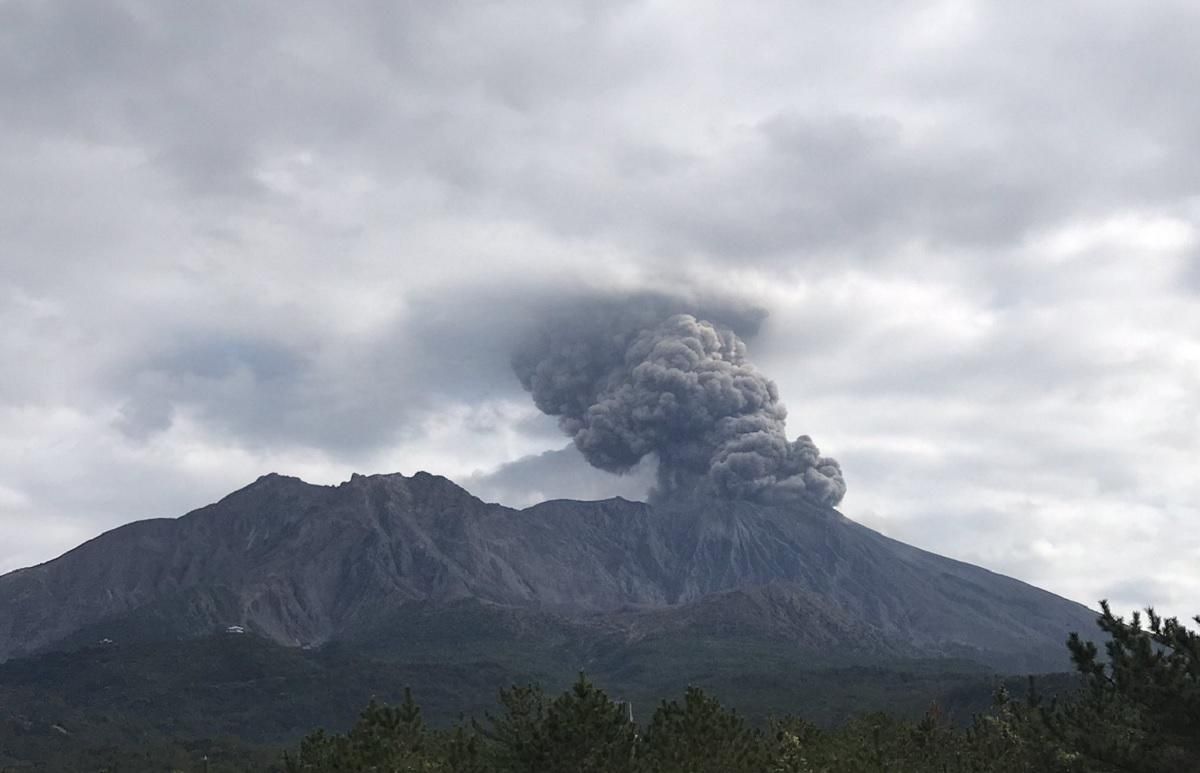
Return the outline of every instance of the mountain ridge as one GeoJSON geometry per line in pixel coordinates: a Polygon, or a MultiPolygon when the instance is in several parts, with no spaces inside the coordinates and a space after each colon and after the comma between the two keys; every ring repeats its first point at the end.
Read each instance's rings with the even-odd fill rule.
{"type": "Polygon", "coordinates": [[[518,510],[484,502],[445,477],[424,473],[356,476],[336,486],[318,486],[275,472],[183,516],[135,522],[104,533],[51,561],[0,576],[0,661],[95,637],[119,623],[182,639],[236,623],[287,646],[317,646],[349,637],[408,604],[446,605],[469,598],[521,612],[553,615],[583,631],[624,626],[629,636],[655,636],[674,630],[739,632],[793,641],[796,647],[848,647],[860,639],[889,654],[972,658],[997,668],[1043,670],[1065,662],[1062,644],[1069,630],[1090,631],[1094,614],[1085,607],[1011,578],[892,540],[827,507],[804,503],[775,506],[733,501],[679,502],[656,505],[616,498],[596,501],[552,500],[518,510]]]}

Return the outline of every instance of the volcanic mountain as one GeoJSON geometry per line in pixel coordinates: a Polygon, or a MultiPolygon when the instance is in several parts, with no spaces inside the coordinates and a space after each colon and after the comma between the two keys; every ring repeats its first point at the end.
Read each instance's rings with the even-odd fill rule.
{"type": "Polygon", "coordinates": [[[117,637],[178,639],[200,636],[235,625],[282,645],[312,647],[349,641],[400,651],[424,639],[453,647],[456,639],[502,632],[510,639],[606,640],[632,645],[676,636],[748,642],[849,662],[879,658],[954,658],[1009,672],[1064,669],[1067,632],[1091,632],[1095,615],[1087,608],[1016,580],[911,547],[859,525],[829,507],[803,503],[774,506],[732,501],[683,502],[653,506],[620,498],[591,502],[555,500],[520,510],[483,502],[444,477],[421,474],[360,476],[333,487],[272,474],[184,517],[137,522],[112,530],[47,563],[0,576],[0,661],[117,637]]]}

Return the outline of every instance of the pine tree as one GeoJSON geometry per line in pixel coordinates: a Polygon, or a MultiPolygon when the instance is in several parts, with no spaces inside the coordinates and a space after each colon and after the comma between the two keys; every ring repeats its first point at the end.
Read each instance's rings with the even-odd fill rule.
{"type": "Polygon", "coordinates": [[[439,759],[444,761],[444,768],[451,773],[490,773],[493,769],[487,763],[479,735],[461,724],[449,731],[438,735],[439,759]]]}
{"type": "Polygon", "coordinates": [[[492,758],[500,769],[514,773],[538,773],[545,745],[544,728],[546,709],[546,697],[539,686],[515,686],[508,690],[501,690],[499,700],[504,711],[499,716],[486,714],[487,725],[473,723],[474,728],[490,745],[492,758]]]}
{"type": "Polygon", "coordinates": [[[768,762],[765,743],[761,733],[747,726],[743,719],[734,712],[723,708],[719,702],[696,687],[688,687],[682,705],[674,701],[663,702],[653,716],[642,740],[641,769],[649,773],[738,773],[742,771],[757,773],[766,769],[768,762]]]}
{"type": "Polygon", "coordinates": [[[568,692],[553,701],[547,708],[544,728],[541,773],[614,773],[631,770],[635,757],[637,733],[623,706],[615,702],[581,675],[568,692]]]}
{"type": "Polygon", "coordinates": [[[1105,646],[1107,658],[1102,658],[1096,645],[1072,634],[1068,643],[1075,666],[1085,682],[1078,700],[1052,705],[1042,713],[1048,729],[1067,749],[1095,763],[1102,770],[1142,773],[1160,773],[1164,771],[1200,771],[1200,637],[1173,618],[1163,619],[1151,609],[1147,610],[1148,627],[1143,627],[1141,616],[1135,612],[1129,622],[1112,614],[1107,602],[1102,602],[1102,614],[1097,624],[1110,637],[1105,646]]]}
{"type": "Polygon", "coordinates": [[[371,701],[348,736],[349,750],[354,762],[368,770],[406,771],[424,769],[420,761],[426,747],[427,734],[420,710],[413,698],[410,690],[406,688],[403,703],[396,707],[390,707],[371,701]]]}
{"type": "Polygon", "coordinates": [[[372,771],[386,771],[390,773],[411,773],[441,769],[429,753],[429,738],[417,704],[407,688],[404,701],[399,707],[389,707],[372,700],[349,733],[344,736],[330,736],[319,730],[302,740],[297,757],[283,756],[286,773],[354,773],[372,771]]]}

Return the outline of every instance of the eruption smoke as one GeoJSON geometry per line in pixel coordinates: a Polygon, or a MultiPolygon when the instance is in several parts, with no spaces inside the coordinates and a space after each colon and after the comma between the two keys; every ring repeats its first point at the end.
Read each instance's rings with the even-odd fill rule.
{"type": "Polygon", "coordinates": [[[833,506],[843,498],[846,488],[839,464],[821,454],[808,435],[789,442],[785,433],[786,409],[780,402],[776,385],[747,362],[745,343],[731,330],[686,314],[648,319],[646,314],[609,312],[580,324],[550,325],[514,355],[513,368],[540,410],[555,417],[591,465],[610,472],[624,473],[650,453],[658,458],[657,498],[694,495],[781,503],[802,499],[833,506]]]}

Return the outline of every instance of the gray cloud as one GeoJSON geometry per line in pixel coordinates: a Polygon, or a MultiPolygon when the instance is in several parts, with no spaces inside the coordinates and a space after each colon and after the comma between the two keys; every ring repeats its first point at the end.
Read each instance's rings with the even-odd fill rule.
{"type": "MultiPolygon", "coordinates": [[[[518,381],[510,377],[498,382],[497,374],[508,370],[510,354],[531,328],[547,317],[575,316],[618,303],[602,293],[531,287],[478,287],[456,286],[457,303],[447,304],[444,297],[403,299],[388,307],[394,319],[367,335],[336,339],[319,330],[300,335],[279,327],[271,340],[240,330],[185,329],[160,331],[153,342],[111,370],[111,388],[122,400],[117,426],[131,437],[144,439],[169,430],[176,415],[189,414],[248,445],[277,448],[297,444],[346,452],[371,451],[395,442],[402,434],[418,431],[421,419],[449,403],[475,404],[491,399],[516,399],[522,391],[518,381]]],[[[699,308],[744,334],[753,335],[763,319],[764,311],[712,293],[702,296],[643,291],[619,299],[628,318],[664,318],[675,308],[699,308]]]]}

